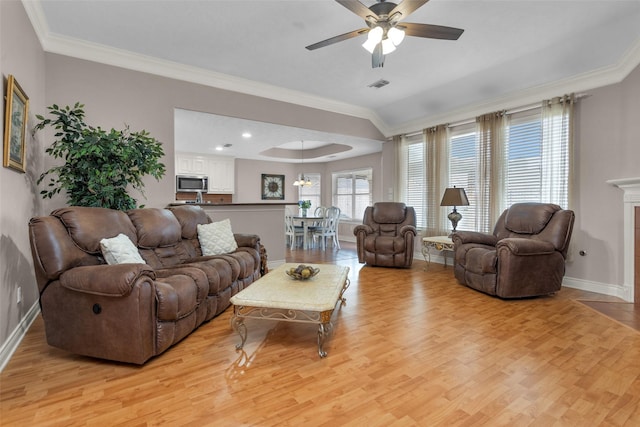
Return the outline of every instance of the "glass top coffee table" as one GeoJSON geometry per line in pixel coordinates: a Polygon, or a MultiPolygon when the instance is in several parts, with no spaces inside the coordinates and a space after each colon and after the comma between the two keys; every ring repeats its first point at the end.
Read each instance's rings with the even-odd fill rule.
{"type": "Polygon", "coordinates": [[[319,273],[311,279],[305,280],[295,280],[286,274],[289,269],[299,264],[286,263],[278,267],[232,297],[231,302],[234,306],[234,312],[231,322],[233,327],[241,337],[241,343],[237,345],[236,349],[242,349],[247,337],[247,329],[243,319],[249,318],[256,319],[265,319],[318,324],[318,353],[320,357],[327,357],[323,347],[326,337],[331,331],[332,325],[330,319],[338,301],[344,304],[346,300],[343,295],[350,283],[348,277],[349,267],[325,264],[312,265],[320,269],[319,273]]]}

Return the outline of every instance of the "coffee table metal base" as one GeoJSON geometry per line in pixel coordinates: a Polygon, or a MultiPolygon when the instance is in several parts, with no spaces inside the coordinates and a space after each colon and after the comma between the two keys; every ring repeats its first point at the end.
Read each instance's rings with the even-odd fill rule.
{"type": "MultiPolygon", "coordinates": [[[[274,308],[243,306],[241,305],[234,305],[234,312],[231,322],[233,329],[240,335],[241,341],[236,347],[236,351],[243,349],[247,336],[247,329],[244,323],[244,319],[250,318],[255,319],[268,319],[281,321],[305,323],[318,324],[318,335],[317,340],[319,357],[323,358],[327,356],[324,345],[327,336],[330,334],[333,327],[331,319],[334,309],[319,312],[315,311],[274,308]]],[[[344,283],[337,302],[340,301],[340,305],[345,305],[346,299],[343,295],[350,284],[350,280],[347,278],[344,283]]]]}

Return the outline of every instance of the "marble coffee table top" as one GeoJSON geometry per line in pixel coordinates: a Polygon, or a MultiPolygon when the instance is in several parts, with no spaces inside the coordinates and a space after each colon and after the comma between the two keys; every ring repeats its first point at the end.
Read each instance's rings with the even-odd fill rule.
{"type": "Polygon", "coordinates": [[[321,270],[317,275],[307,280],[296,280],[285,274],[289,269],[298,265],[293,263],[286,263],[273,270],[231,298],[231,303],[238,306],[258,307],[322,312],[333,309],[342,291],[348,277],[349,267],[326,264],[308,264],[321,270]]]}

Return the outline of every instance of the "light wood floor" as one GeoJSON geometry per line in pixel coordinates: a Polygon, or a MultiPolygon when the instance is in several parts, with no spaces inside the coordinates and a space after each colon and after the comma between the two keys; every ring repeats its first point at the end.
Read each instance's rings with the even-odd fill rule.
{"type": "Polygon", "coordinates": [[[600,296],[567,288],[550,297],[511,301],[496,299],[457,284],[450,269],[434,263],[425,271],[425,263],[419,260],[408,270],[361,267],[351,246],[344,244],[342,251],[293,251],[288,258],[293,262],[333,262],[350,267],[351,287],[346,291],[347,304],[334,313],[334,331],[325,346],[329,356],[321,360],[317,355],[316,328],[310,325],[247,321],[249,333],[244,353],[234,351],[239,338],[229,326],[231,309],[204,325],[176,346],[140,367],[75,356],[46,345],[42,321],[37,319],[0,377],[0,424],[4,426],[142,426],[146,425],[231,426],[432,426],[436,425],[493,426],[607,426],[640,425],[640,333],[595,311],[577,300],[598,300],[600,296]]]}

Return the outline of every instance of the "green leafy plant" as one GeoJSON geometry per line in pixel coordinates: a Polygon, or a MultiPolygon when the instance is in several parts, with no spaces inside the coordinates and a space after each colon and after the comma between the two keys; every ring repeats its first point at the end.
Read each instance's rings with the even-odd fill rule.
{"type": "Polygon", "coordinates": [[[300,208],[305,209],[309,209],[311,206],[311,200],[299,200],[298,204],[300,208]]]}
{"type": "Polygon", "coordinates": [[[64,164],[52,167],[41,175],[37,181],[39,185],[49,175],[48,189],[40,192],[43,198],[50,198],[64,190],[70,205],[79,206],[102,207],[123,210],[137,208],[137,202],[127,191],[129,187],[138,191],[144,196],[143,176],[150,175],[159,180],[166,172],[165,165],[158,161],[164,154],[161,144],[146,131],[130,132],[128,125],[124,130],[112,129],[108,132],[99,127],[92,127],[84,122],[84,105],[77,103],[72,108],[68,106],[61,108],[54,104],[48,108],[51,118],[35,115],[40,122],[35,125],[35,132],[49,126],[55,129],[55,140],[45,152],[57,159],[64,159],[64,164]]]}

